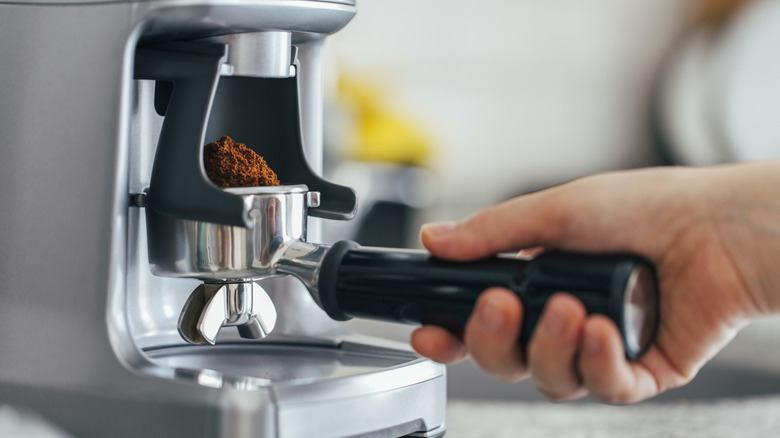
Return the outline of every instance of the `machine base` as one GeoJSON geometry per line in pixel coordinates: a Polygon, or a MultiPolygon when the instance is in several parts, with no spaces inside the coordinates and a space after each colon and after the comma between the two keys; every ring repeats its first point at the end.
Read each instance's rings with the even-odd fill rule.
{"type": "Polygon", "coordinates": [[[211,346],[177,346],[146,351],[152,366],[130,380],[119,379],[113,388],[100,385],[101,391],[77,388],[26,387],[0,384],[0,402],[35,411],[53,424],[80,438],[113,436],[118,437],[272,437],[285,438],[308,437],[441,437],[445,434],[446,379],[444,367],[406,351],[355,343],[345,342],[336,347],[276,343],[234,344],[211,346]]]}

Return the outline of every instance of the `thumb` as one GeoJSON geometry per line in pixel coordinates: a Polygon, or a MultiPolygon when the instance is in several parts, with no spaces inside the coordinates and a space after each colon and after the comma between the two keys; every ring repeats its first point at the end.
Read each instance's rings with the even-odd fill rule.
{"type": "Polygon", "coordinates": [[[421,230],[421,242],[435,256],[455,260],[471,260],[499,253],[535,247],[584,252],[613,252],[626,251],[644,255],[651,259],[661,257],[675,238],[684,230],[689,216],[706,214],[706,203],[698,190],[709,180],[691,180],[692,171],[662,168],[605,173],[582,178],[544,190],[517,197],[481,211],[465,219],[455,222],[427,224],[421,230]]]}
{"type": "Polygon", "coordinates": [[[551,189],[519,197],[480,211],[469,217],[459,221],[431,223],[422,226],[420,236],[423,245],[435,256],[456,260],[470,260],[508,251],[515,251],[525,248],[542,246],[547,247],[561,247],[562,240],[567,235],[575,217],[569,204],[555,189],[551,189]]]}

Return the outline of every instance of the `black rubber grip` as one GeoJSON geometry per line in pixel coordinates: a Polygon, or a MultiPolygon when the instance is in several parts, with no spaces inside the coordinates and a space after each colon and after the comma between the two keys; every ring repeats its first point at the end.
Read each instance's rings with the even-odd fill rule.
{"type": "Polygon", "coordinates": [[[557,252],[544,253],[531,260],[502,257],[494,257],[471,262],[456,262],[437,259],[424,252],[361,247],[353,242],[342,241],[335,244],[326,256],[321,268],[319,291],[322,307],[334,319],[343,320],[353,317],[417,324],[432,324],[441,326],[457,334],[461,333],[479,295],[488,287],[499,286],[513,290],[524,304],[523,326],[518,340],[526,346],[548,298],[557,291],[569,293],[580,299],[588,312],[604,314],[614,320],[623,336],[626,356],[633,359],[639,356],[652,341],[658,319],[658,291],[652,266],[644,259],[631,255],[599,255],[557,252]]]}

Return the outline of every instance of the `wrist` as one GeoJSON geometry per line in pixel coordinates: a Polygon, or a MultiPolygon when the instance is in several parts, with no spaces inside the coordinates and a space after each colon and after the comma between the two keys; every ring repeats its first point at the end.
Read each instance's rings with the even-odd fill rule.
{"type": "Polygon", "coordinates": [[[780,313],[780,267],[775,266],[780,257],[780,160],[769,161],[731,165],[713,168],[711,191],[716,200],[713,204],[713,212],[716,219],[718,234],[724,248],[739,274],[746,292],[755,304],[755,311],[760,315],[780,313]]]}

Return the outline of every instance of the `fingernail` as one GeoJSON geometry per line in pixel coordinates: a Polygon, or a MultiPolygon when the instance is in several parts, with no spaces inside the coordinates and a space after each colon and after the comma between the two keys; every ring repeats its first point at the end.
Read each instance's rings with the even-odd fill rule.
{"type": "Polygon", "coordinates": [[[564,331],[565,325],[565,321],[561,314],[554,309],[551,308],[546,311],[542,324],[543,328],[549,335],[554,336],[560,336],[564,331]]]}
{"type": "Polygon", "coordinates": [[[499,330],[502,326],[504,322],[504,313],[500,302],[489,296],[487,296],[483,300],[479,309],[478,310],[478,323],[483,330],[491,332],[499,330]]]}
{"type": "Polygon", "coordinates": [[[449,222],[437,222],[429,223],[422,225],[421,229],[421,233],[424,233],[432,237],[445,237],[453,233],[455,229],[456,223],[447,221],[449,222]]]}

